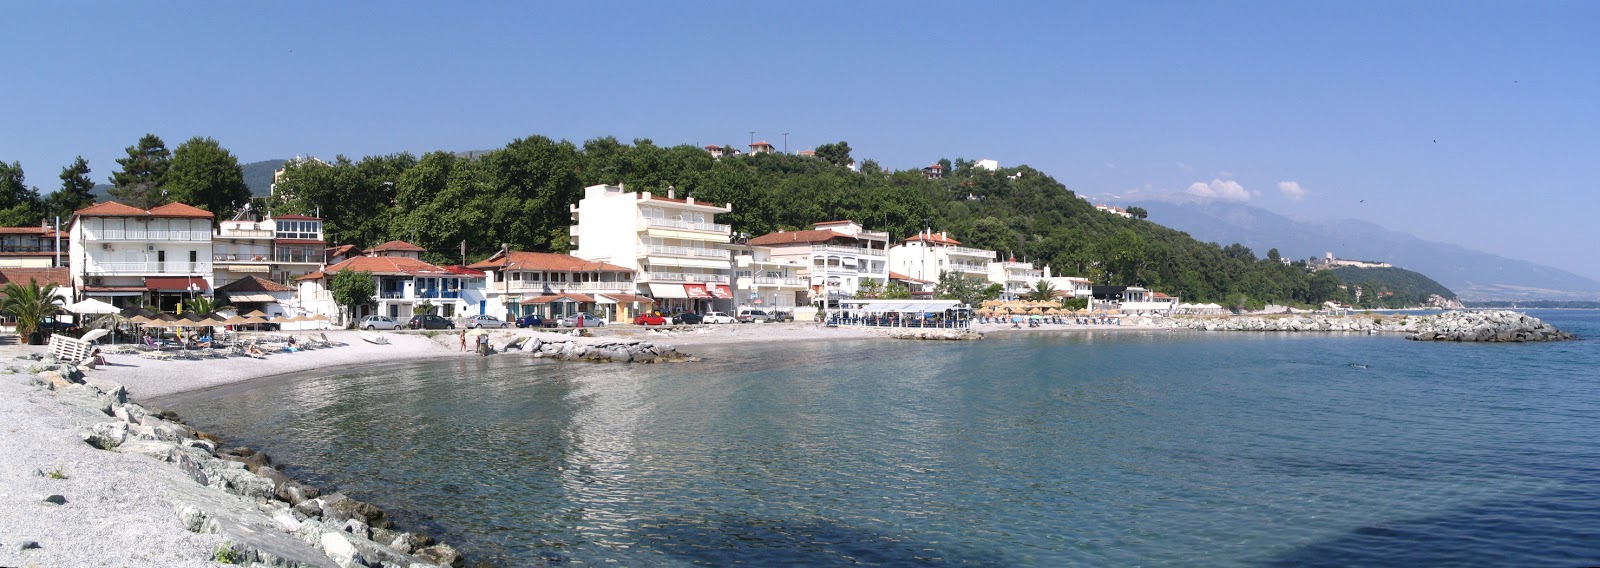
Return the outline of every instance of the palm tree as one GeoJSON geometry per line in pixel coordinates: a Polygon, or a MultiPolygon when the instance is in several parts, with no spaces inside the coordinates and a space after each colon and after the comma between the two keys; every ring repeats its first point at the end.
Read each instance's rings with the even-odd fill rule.
{"type": "Polygon", "coordinates": [[[1032,301],[1055,301],[1055,287],[1048,281],[1042,279],[1036,282],[1032,290],[1025,294],[1024,299],[1032,301]]]}
{"type": "Polygon", "coordinates": [[[21,341],[27,341],[31,334],[39,330],[42,319],[60,312],[60,306],[55,303],[56,284],[50,283],[40,287],[36,279],[31,279],[25,286],[14,282],[6,284],[0,292],[6,296],[0,303],[0,309],[16,318],[16,331],[21,341]]]}
{"type": "Polygon", "coordinates": [[[182,311],[186,311],[201,315],[210,314],[220,310],[229,309],[233,307],[209,297],[201,296],[197,296],[183,302],[182,311]]]}

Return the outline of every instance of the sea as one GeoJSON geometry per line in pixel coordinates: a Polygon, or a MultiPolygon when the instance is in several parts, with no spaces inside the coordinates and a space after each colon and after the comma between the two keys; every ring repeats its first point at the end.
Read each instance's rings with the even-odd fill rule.
{"type": "Polygon", "coordinates": [[[424,531],[464,551],[469,560],[504,566],[1575,566],[1600,562],[1600,310],[1534,310],[1529,313],[1587,340],[1537,344],[1416,343],[1393,335],[1155,331],[1026,332],[965,342],[813,341],[695,347],[702,362],[654,365],[562,363],[515,355],[364,367],[270,380],[175,401],[174,408],[194,426],[267,452],[290,474],[381,506],[400,527],[424,531]]]}

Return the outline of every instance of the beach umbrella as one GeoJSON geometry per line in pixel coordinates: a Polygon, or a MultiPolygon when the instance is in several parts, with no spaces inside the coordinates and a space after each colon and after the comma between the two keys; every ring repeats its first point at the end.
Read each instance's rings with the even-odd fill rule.
{"type": "Polygon", "coordinates": [[[76,314],[116,314],[122,311],[113,305],[93,298],[89,298],[82,301],[64,306],[66,310],[76,314]]]}
{"type": "Polygon", "coordinates": [[[148,318],[154,316],[154,312],[151,311],[142,307],[131,307],[129,308],[125,308],[121,311],[122,315],[131,318],[141,316],[148,318]]]}
{"type": "Polygon", "coordinates": [[[313,321],[312,319],[303,315],[296,315],[281,321],[290,322],[304,322],[313,321]]]}
{"type": "Polygon", "coordinates": [[[86,342],[92,342],[110,333],[110,330],[104,329],[93,329],[85,333],[80,339],[86,342]]]}
{"type": "Polygon", "coordinates": [[[246,318],[237,315],[225,319],[221,323],[225,325],[241,325],[249,323],[251,322],[246,318]]]}
{"type": "Polygon", "coordinates": [[[159,312],[151,316],[155,319],[157,319],[163,322],[176,322],[180,317],[171,313],[163,312],[159,312]]]}
{"type": "Polygon", "coordinates": [[[330,321],[330,317],[320,314],[316,314],[311,316],[311,320],[316,321],[330,321]]]}
{"type": "Polygon", "coordinates": [[[247,317],[266,317],[265,313],[258,309],[259,310],[253,310],[243,315],[247,317]]]}

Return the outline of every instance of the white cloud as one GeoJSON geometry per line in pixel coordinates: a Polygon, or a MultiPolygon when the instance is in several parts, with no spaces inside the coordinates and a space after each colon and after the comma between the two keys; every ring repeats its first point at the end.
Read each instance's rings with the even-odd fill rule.
{"type": "Polygon", "coordinates": [[[1305,189],[1297,181],[1282,181],[1277,184],[1277,187],[1286,198],[1295,201],[1301,201],[1310,191],[1305,189]]]}
{"type": "Polygon", "coordinates": [[[1236,181],[1214,178],[1210,183],[1196,182],[1189,186],[1186,192],[1199,197],[1214,199],[1243,202],[1251,199],[1252,193],[1236,181]]]}
{"type": "Polygon", "coordinates": [[[1175,162],[1176,167],[1185,171],[1192,171],[1194,166],[1181,161],[1175,162]]]}

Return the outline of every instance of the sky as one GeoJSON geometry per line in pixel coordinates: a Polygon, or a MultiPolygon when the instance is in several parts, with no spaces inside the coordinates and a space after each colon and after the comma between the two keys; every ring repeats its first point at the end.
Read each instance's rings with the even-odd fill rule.
{"type": "Polygon", "coordinates": [[[1509,2],[800,2],[785,3],[481,2],[433,3],[91,2],[9,4],[0,51],[0,160],[22,163],[31,185],[53,192],[61,169],[82,154],[102,184],[141,134],[158,133],[171,148],[194,136],[214,137],[245,163],[301,155],[324,157],[491,149],[533,134],[568,140],[649,138],[659,145],[748,144],[753,137],[793,152],[844,139],[857,157],[898,169],[919,168],[943,158],[988,158],[1043,170],[1078,194],[1108,201],[1182,196],[1243,202],[1302,219],[1360,219],[1436,241],[1550,265],[1600,280],[1600,204],[1594,171],[1600,151],[1600,2],[1509,2]]]}

